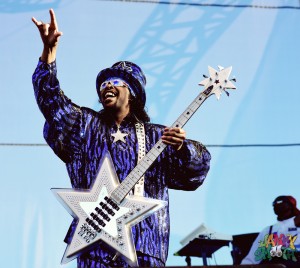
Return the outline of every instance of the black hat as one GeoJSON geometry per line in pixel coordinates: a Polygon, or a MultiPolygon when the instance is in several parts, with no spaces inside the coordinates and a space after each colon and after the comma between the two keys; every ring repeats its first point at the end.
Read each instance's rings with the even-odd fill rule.
{"type": "Polygon", "coordinates": [[[145,90],[146,82],[146,78],[143,72],[139,66],[134,63],[127,61],[121,61],[112,65],[112,67],[104,69],[98,73],[96,80],[96,87],[99,98],[100,98],[100,85],[108,79],[117,77],[125,81],[129,86],[130,92],[134,98],[138,98],[145,107],[146,97],[145,90]]]}
{"type": "Polygon", "coordinates": [[[293,212],[294,216],[300,215],[300,211],[297,207],[297,203],[296,199],[292,196],[278,196],[273,202],[273,206],[283,203],[289,203],[291,205],[293,212]]]}

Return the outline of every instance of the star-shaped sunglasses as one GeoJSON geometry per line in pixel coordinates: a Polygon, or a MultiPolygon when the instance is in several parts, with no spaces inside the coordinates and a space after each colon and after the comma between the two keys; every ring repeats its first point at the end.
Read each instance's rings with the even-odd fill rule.
{"type": "Polygon", "coordinates": [[[119,86],[124,87],[128,87],[127,83],[126,83],[122,80],[118,78],[112,78],[114,79],[109,79],[103,82],[100,86],[100,91],[104,89],[110,84],[111,84],[111,86],[117,87],[119,86]]]}

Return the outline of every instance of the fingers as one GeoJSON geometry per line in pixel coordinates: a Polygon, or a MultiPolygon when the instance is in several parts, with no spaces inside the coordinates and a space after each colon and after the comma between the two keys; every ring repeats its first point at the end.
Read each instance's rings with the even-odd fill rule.
{"type": "Polygon", "coordinates": [[[58,27],[55,14],[53,9],[51,9],[49,10],[50,16],[50,27],[58,31],[58,27]]]}
{"type": "Polygon", "coordinates": [[[36,25],[40,30],[42,25],[43,27],[44,28],[50,28],[50,30],[56,32],[57,37],[58,36],[61,36],[62,34],[63,33],[58,31],[58,26],[55,14],[53,9],[51,9],[49,10],[50,16],[50,23],[44,23],[41,21],[36,20],[36,18],[34,17],[32,17],[32,20],[35,25],[36,25]],[[45,24],[46,26],[46,27],[44,26],[45,24]]]}
{"type": "Polygon", "coordinates": [[[37,27],[41,34],[41,36],[47,36],[48,34],[49,24],[45,23],[41,22],[43,21],[37,21],[33,16],[32,19],[33,22],[37,27]]]}
{"type": "Polygon", "coordinates": [[[33,16],[32,19],[33,22],[37,27],[41,33],[41,34],[43,33],[44,35],[48,35],[48,30],[50,25],[48,23],[44,23],[41,21],[37,21],[33,16]]]}
{"type": "Polygon", "coordinates": [[[38,21],[36,18],[32,17],[33,22],[37,27],[40,33],[44,46],[49,47],[53,47],[57,46],[59,39],[59,38],[63,33],[58,31],[58,27],[55,15],[53,9],[49,9],[50,17],[50,23],[45,23],[42,21],[38,21]]]}
{"type": "MultiPolygon", "coordinates": [[[[50,25],[51,27],[57,29],[58,31],[57,27],[58,29],[57,24],[56,17],[53,9],[51,9],[49,10],[50,16],[50,25]]],[[[36,26],[40,26],[44,24],[42,21],[37,21],[35,17],[32,17],[32,20],[36,26]]]]}
{"type": "Polygon", "coordinates": [[[51,20],[50,22],[50,26],[49,28],[53,31],[55,32],[55,35],[58,39],[58,37],[63,35],[63,33],[58,31],[58,26],[55,14],[53,9],[50,9],[49,11],[51,20]]]}
{"type": "Polygon", "coordinates": [[[182,128],[174,127],[176,128],[165,128],[164,131],[163,135],[166,136],[172,136],[176,137],[183,138],[185,139],[186,133],[182,128]]]}
{"type": "Polygon", "coordinates": [[[32,20],[34,24],[38,27],[43,24],[42,23],[41,21],[37,21],[33,16],[32,19],[32,20]]]}
{"type": "Polygon", "coordinates": [[[183,129],[179,128],[165,128],[162,138],[163,142],[176,148],[177,150],[180,149],[186,137],[186,133],[183,129]]]}

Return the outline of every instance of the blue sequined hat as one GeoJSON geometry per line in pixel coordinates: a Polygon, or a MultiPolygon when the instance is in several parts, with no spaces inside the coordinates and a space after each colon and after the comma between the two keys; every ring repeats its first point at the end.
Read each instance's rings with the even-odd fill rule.
{"type": "Polygon", "coordinates": [[[112,67],[104,69],[98,73],[96,80],[96,87],[99,98],[100,98],[100,85],[105,81],[110,78],[117,77],[123,80],[129,85],[132,96],[141,100],[144,107],[145,106],[146,98],[145,90],[146,82],[146,78],[143,72],[139,66],[131,62],[127,61],[121,61],[112,65],[112,67]]]}

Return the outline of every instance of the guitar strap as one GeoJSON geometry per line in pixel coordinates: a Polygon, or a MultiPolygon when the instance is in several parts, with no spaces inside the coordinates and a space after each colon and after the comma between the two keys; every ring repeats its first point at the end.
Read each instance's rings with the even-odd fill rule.
{"type": "MultiPolygon", "coordinates": [[[[135,125],[137,139],[138,145],[138,163],[145,155],[146,148],[145,143],[145,129],[143,124],[139,122],[138,121],[135,125]]],[[[141,196],[143,196],[144,192],[144,176],[142,176],[138,182],[136,184],[134,190],[134,195],[141,196]]]]}

